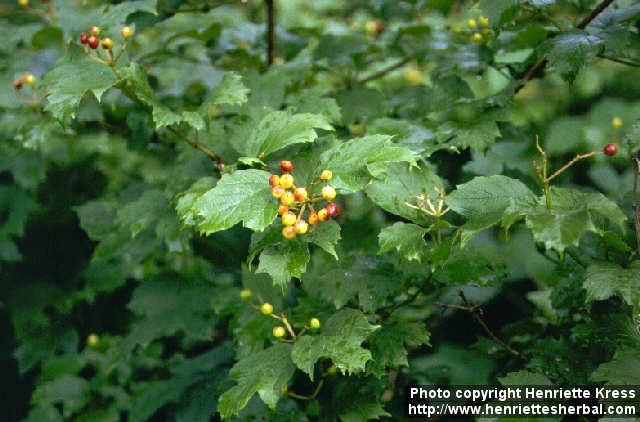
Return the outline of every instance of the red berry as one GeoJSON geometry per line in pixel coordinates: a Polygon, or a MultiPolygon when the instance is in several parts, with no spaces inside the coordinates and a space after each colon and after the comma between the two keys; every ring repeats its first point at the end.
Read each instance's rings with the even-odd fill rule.
{"type": "Polygon", "coordinates": [[[293,171],[293,165],[291,161],[286,160],[282,160],[279,165],[282,172],[287,173],[289,173],[293,171]]]}
{"type": "Polygon", "coordinates": [[[603,149],[604,154],[608,155],[609,156],[614,156],[616,155],[618,151],[618,147],[617,144],[613,143],[608,143],[603,149]]]}
{"type": "Polygon", "coordinates": [[[334,218],[338,216],[340,213],[340,208],[336,203],[332,202],[326,206],[326,208],[330,216],[334,218]]]}
{"type": "Polygon", "coordinates": [[[80,35],[80,41],[83,45],[88,43],[89,35],[87,33],[83,32],[80,35]]]}
{"type": "Polygon", "coordinates": [[[273,187],[279,186],[280,182],[280,178],[278,175],[272,174],[269,178],[269,184],[273,187]]]}
{"type": "Polygon", "coordinates": [[[23,86],[23,81],[20,79],[18,79],[13,81],[13,86],[15,90],[20,90],[23,86]]]}
{"type": "Polygon", "coordinates": [[[100,41],[99,38],[92,35],[93,36],[89,36],[87,42],[91,49],[97,49],[99,45],[100,41]]]}

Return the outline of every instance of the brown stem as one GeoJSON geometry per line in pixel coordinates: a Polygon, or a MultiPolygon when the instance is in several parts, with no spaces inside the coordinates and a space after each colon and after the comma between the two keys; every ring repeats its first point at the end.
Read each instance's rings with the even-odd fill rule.
{"type": "MultiPolygon", "coordinates": [[[[515,90],[516,94],[525,86],[527,82],[541,75],[548,61],[546,55],[541,57],[538,61],[527,70],[515,90]]],[[[604,0],[591,11],[589,15],[585,16],[576,26],[577,29],[583,29],[590,23],[615,0],[604,0]]]]}
{"type": "Polygon", "coordinates": [[[638,197],[637,193],[638,187],[638,179],[640,175],[640,157],[634,157],[634,162],[635,166],[633,187],[632,194],[632,208],[636,235],[637,247],[638,254],[640,254],[640,210],[638,202],[638,197]]]}
{"type": "Polygon", "coordinates": [[[273,64],[275,55],[275,9],[274,0],[265,0],[266,5],[267,9],[267,62],[269,66],[273,64]]]}
{"type": "Polygon", "coordinates": [[[549,182],[553,179],[561,174],[577,162],[583,159],[588,158],[595,156],[598,153],[594,151],[591,152],[586,154],[579,154],[577,155],[570,161],[547,178],[547,182],[549,182]]]}
{"type": "Polygon", "coordinates": [[[199,150],[207,155],[210,159],[216,163],[217,168],[221,171],[223,170],[225,164],[222,158],[211,150],[202,144],[196,141],[188,140],[187,138],[187,142],[193,147],[199,150]]]}
{"type": "Polygon", "coordinates": [[[395,63],[359,81],[361,83],[366,83],[378,79],[395,70],[409,63],[412,59],[411,57],[407,56],[395,63]]]}

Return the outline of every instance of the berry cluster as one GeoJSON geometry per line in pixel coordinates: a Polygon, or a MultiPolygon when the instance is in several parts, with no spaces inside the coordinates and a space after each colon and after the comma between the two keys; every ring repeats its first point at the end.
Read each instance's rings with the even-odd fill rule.
{"type": "MultiPolygon", "coordinates": [[[[264,302],[259,305],[252,305],[264,315],[280,320],[285,326],[280,325],[274,326],[272,330],[272,335],[279,339],[285,336],[288,332],[291,336],[292,340],[294,340],[301,335],[308,329],[315,330],[319,329],[321,325],[320,320],[314,317],[309,320],[300,331],[296,334],[294,328],[284,314],[278,315],[274,314],[274,309],[273,305],[267,302],[264,302]]],[[[240,296],[242,300],[249,300],[253,295],[252,291],[248,289],[242,289],[240,292],[240,296]]]]}
{"type": "MultiPolygon", "coordinates": [[[[618,144],[614,142],[606,144],[603,149],[603,153],[608,156],[615,156],[618,151],[618,144]]],[[[612,128],[616,130],[621,129],[624,125],[623,121],[620,117],[616,116],[612,118],[611,123],[612,128]]]]}
{"type": "Polygon", "coordinates": [[[281,234],[287,239],[293,239],[297,234],[304,235],[309,229],[309,225],[316,225],[340,214],[340,208],[335,202],[331,202],[336,196],[336,191],[334,187],[325,183],[332,179],[333,175],[330,170],[323,170],[318,179],[312,181],[311,185],[324,182],[320,195],[310,196],[306,188],[294,185],[294,178],[292,174],[293,168],[291,161],[284,160],[280,162],[281,175],[273,174],[269,177],[273,197],[279,200],[280,204],[278,212],[281,216],[281,221],[284,226],[281,234]],[[324,207],[316,211],[313,204],[323,200],[328,202],[324,207]],[[306,210],[310,211],[307,218],[308,222],[303,218],[306,210]]]}
{"type": "Polygon", "coordinates": [[[25,71],[22,76],[22,78],[14,80],[13,82],[13,86],[15,90],[20,90],[25,84],[29,85],[33,87],[35,85],[36,81],[36,77],[31,73],[27,71],[25,71]]]}
{"type": "Polygon", "coordinates": [[[470,37],[473,42],[477,43],[481,43],[487,40],[491,37],[492,33],[490,27],[488,18],[484,16],[480,15],[477,19],[471,18],[467,20],[466,25],[470,32],[470,37]]]}
{"type": "Polygon", "coordinates": [[[119,55],[115,58],[110,54],[114,46],[114,42],[110,37],[99,38],[102,31],[100,27],[96,26],[91,26],[87,32],[81,32],[79,39],[80,42],[84,47],[85,54],[89,54],[89,49],[95,50],[100,46],[105,50],[107,57],[107,61],[105,62],[99,57],[89,56],[98,61],[110,64],[114,63],[125,50],[127,40],[134,35],[134,31],[132,27],[128,26],[124,26],[121,30],[121,34],[125,41],[119,55]]]}

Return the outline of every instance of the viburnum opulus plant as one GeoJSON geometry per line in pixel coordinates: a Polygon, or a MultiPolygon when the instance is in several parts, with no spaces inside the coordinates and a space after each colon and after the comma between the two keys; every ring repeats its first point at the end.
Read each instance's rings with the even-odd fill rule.
{"type": "Polygon", "coordinates": [[[540,384],[561,386],[639,384],[640,346],[640,85],[639,5],[633,0],[459,1],[367,0],[133,1],[19,0],[2,8],[0,120],[0,316],[6,383],[5,419],[34,421],[99,420],[397,420],[405,417],[405,387],[417,384],[458,385],[540,384]]]}

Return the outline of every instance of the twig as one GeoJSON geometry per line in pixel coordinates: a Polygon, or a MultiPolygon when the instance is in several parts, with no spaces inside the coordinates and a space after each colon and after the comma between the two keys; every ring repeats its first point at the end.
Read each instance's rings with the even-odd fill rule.
{"type": "Polygon", "coordinates": [[[586,154],[579,154],[577,155],[570,161],[547,178],[548,183],[549,182],[556,177],[562,173],[574,164],[579,161],[596,155],[598,153],[594,151],[593,151],[586,154]]]}
{"type": "MultiPolygon", "coordinates": [[[[527,70],[515,90],[516,94],[525,86],[527,82],[539,76],[540,76],[548,61],[547,57],[546,55],[541,57],[538,61],[527,70]]],[[[590,23],[605,9],[615,0],[604,0],[591,11],[589,15],[585,16],[576,26],[577,29],[583,29],[590,23]]]]}
{"type": "Polygon", "coordinates": [[[199,150],[207,155],[211,160],[215,162],[218,169],[221,172],[224,168],[225,164],[222,158],[211,150],[199,142],[187,139],[187,143],[188,143],[193,147],[199,150]]]}
{"type": "Polygon", "coordinates": [[[467,300],[463,292],[461,290],[460,295],[465,305],[449,304],[435,302],[434,304],[443,308],[462,310],[468,312],[480,325],[488,336],[495,342],[500,345],[511,354],[524,360],[524,357],[521,353],[514,349],[498,337],[488,326],[482,318],[484,312],[479,305],[470,304],[467,300]]]}
{"type": "Polygon", "coordinates": [[[640,175],[640,157],[636,156],[634,159],[635,166],[633,187],[632,194],[632,206],[636,236],[638,254],[640,254],[640,210],[638,202],[638,197],[637,193],[638,187],[638,179],[640,175]]]}
{"type": "Polygon", "coordinates": [[[364,78],[359,81],[361,83],[366,83],[378,79],[395,70],[409,63],[413,59],[408,56],[403,58],[397,62],[369,76],[364,78]]]}
{"type": "Polygon", "coordinates": [[[274,0],[265,0],[266,5],[267,9],[267,62],[269,66],[273,64],[275,55],[275,11],[274,0]]]}

